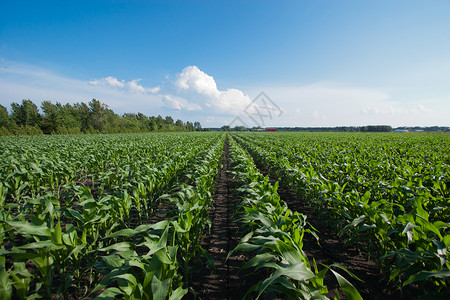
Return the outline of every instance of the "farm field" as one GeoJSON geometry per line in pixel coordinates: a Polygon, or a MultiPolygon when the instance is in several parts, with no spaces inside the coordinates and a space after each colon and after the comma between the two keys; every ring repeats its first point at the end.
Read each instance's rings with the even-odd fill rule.
{"type": "Polygon", "coordinates": [[[192,132],[188,133],[165,133],[68,136],[1,137],[0,146],[0,299],[52,298],[57,299],[214,299],[267,298],[318,299],[337,296],[352,299],[433,297],[449,297],[450,237],[450,139],[449,135],[413,134],[266,133],[192,132]]]}

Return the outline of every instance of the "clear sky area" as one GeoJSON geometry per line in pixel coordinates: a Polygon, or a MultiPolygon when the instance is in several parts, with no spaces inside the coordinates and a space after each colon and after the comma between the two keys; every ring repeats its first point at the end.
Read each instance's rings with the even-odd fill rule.
{"type": "Polygon", "coordinates": [[[11,103],[29,99],[39,105],[44,100],[65,103],[88,102],[94,98],[105,103],[117,113],[143,113],[147,115],[171,116],[184,121],[200,121],[203,127],[218,127],[240,120],[250,127],[255,125],[274,126],[357,126],[361,125],[422,126],[450,126],[450,1],[431,0],[385,1],[324,1],[217,1],[12,1],[0,0],[0,103],[9,109],[11,103]],[[260,112],[249,112],[248,107],[254,100],[259,106],[260,112]],[[265,115],[263,124],[257,120],[261,113],[265,115]],[[264,100],[257,96],[264,91],[264,100]]]}

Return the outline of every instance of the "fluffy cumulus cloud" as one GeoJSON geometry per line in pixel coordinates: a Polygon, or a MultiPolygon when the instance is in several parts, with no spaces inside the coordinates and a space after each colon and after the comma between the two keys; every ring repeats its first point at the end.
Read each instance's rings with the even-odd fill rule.
{"type": "Polygon", "coordinates": [[[205,73],[195,66],[188,66],[179,73],[174,81],[168,83],[165,90],[163,89],[162,94],[167,106],[175,109],[198,110],[202,110],[205,112],[211,112],[223,115],[230,115],[240,113],[250,102],[250,98],[241,91],[236,89],[219,90],[213,77],[205,73]]]}
{"type": "Polygon", "coordinates": [[[210,97],[215,98],[219,97],[220,93],[218,89],[215,81],[213,77],[205,73],[195,66],[188,66],[181,71],[177,76],[177,78],[174,83],[177,88],[182,91],[188,91],[196,93],[210,97]]]}

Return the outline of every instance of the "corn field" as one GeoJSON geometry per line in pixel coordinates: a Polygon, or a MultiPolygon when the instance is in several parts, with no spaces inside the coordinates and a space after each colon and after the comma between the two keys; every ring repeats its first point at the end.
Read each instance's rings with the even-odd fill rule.
{"type": "Polygon", "coordinates": [[[211,274],[221,274],[217,267],[236,257],[242,258],[237,275],[254,277],[254,282],[239,282],[243,298],[323,299],[344,297],[348,299],[371,298],[368,293],[358,290],[365,278],[334,260],[331,264],[316,263],[319,259],[305,249],[305,241],[321,245],[321,230],[313,226],[311,218],[322,220],[343,246],[356,248],[365,259],[375,263],[380,272],[376,285],[389,291],[391,296],[408,298],[412,293],[419,299],[450,297],[450,234],[450,139],[448,135],[415,134],[257,133],[192,132],[178,133],[0,137],[0,299],[211,299],[206,292],[199,291],[198,285],[207,284],[211,274]],[[238,243],[225,249],[225,258],[219,260],[206,242],[216,227],[210,213],[219,206],[216,189],[222,180],[227,180],[227,197],[235,199],[232,213],[225,219],[239,228],[233,233],[238,243]],[[292,208],[278,192],[279,187],[286,188],[295,199],[313,208],[313,215],[292,208]],[[337,282],[336,292],[331,295],[330,280],[337,282]]]}

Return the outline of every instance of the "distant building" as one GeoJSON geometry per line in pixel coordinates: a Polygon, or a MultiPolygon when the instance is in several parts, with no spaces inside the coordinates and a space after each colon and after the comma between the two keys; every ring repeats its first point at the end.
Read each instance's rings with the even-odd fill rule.
{"type": "Polygon", "coordinates": [[[277,130],[274,128],[266,128],[265,131],[268,132],[274,132],[277,130]]]}
{"type": "Polygon", "coordinates": [[[395,129],[394,132],[399,133],[410,132],[408,130],[404,129],[395,129]]]}

